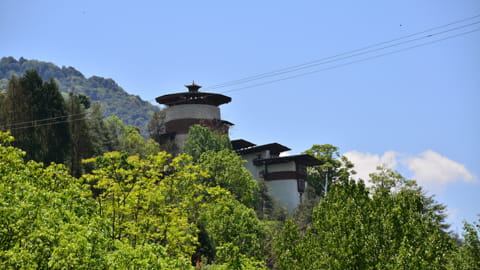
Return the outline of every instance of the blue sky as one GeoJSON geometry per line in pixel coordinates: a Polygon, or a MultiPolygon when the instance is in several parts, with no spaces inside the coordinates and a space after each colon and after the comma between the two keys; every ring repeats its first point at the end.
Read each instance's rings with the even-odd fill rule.
{"type": "MultiPolygon", "coordinates": [[[[149,101],[163,94],[186,90],[182,86],[194,80],[205,87],[316,60],[416,33],[480,14],[479,0],[375,1],[80,1],[53,1],[1,0],[0,5],[0,56],[24,57],[76,68],[87,76],[97,75],[113,79],[128,92],[149,101]]],[[[356,164],[360,176],[366,176],[378,163],[384,163],[410,178],[414,178],[449,208],[449,220],[454,231],[461,231],[461,220],[473,221],[480,212],[480,124],[480,30],[480,16],[436,31],[441,31],[460,26],[464,28],[428,37],[431,32],[416,36],[421,40],[364,55],[313,67],[302,72],[319,71],[308,75],[235,91],[233,89],[265,82],[265,80],[211,90],[232,96],[233,102],[222,106],[223,118],[234,123],[231,138],[243,138],[259,144],[276,141],[292,148],[291,153],[300,153],[315,144],[334,144],[356,164]],[[452,38],[394,54],[390,52],[447,37],[452,38]],[[380,54],[389,54],[366,61],[359,60],[380,54]]],[[[294,72],[267,79],[274,80],[298,74],[294,72]]]]}

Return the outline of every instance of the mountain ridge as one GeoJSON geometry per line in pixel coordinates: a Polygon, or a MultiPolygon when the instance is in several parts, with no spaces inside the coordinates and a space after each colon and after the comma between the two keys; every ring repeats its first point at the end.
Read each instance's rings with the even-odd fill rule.
{"type": "Polygon", "coordinates": [[[153,113],[160,109],[147,101],[142,100],[139,96],[130,94],[121,87],[112,79],[94,75],[87,78],[79,71],[71,66],[64,66],[60,67],[54,63],[36,60],[30,60],[20,57],[18,60],[10,56],[0,58],[0,91],[5,91],[9,80],[13,76],[21,77],[27,70],[35,69],[44,80],[49,80],[53,77],[58,84],[59,90],[63,93],[67,93],[71,90],[76,94],[83,94],[89,96],[92,102],[97,101],[101,103],[104,110],[105,117],[116,115],[126,124],[138,127],[144,136],[147,134],[147,125],[153,113]]]}

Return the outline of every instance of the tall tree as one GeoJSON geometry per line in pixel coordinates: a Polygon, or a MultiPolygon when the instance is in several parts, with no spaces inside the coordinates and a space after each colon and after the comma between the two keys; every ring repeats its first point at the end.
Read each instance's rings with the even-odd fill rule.
{"type": "Polygon", "coordinates": [[[7,89],[3,97],[2,105],[0,109],[2,117],[2,130],[11,130],[12,134],[17,138],[16,145],[23,149],[29,149],[29,140],[34,139],[29,136],[34,130],[26,130],[31,124],[31,115],[29,106],[27,96],[17,77],[13,76],[8,83],[7,89]]]}
{"type": "Polygon", "coordinates": [[[53,162],[64,162],[69,146],[70,140],[70,136],[64,100],[58,89],[57,85],[53,79],[46,82],[42,80],[36,71],[30,70],[17,80],[14,76],[11,80],[6,93],[4,113],[8,114],[6,124],[17,138],[15,144],[27,152],[27,158],[46,163],[53,162]]]}
{"type": "Polygon", "coordinates": [[[94,155],[101,155],[107,152],[114,151],[116,146],[118,145],[118,137],[109,130],[105,121],[104,120],[104,113],[101,104],[98,102],[94,102],[88,111],[89,113],[89,117],[88,124],[90,133],[90,137],[92,142],[94,155]]]}
{"type": "Polygon", "coordinates": [[[66,103],[67,111],[69,116],[68,118],[69,128],[71,136],[71,145],[69,153],[69,160],[68,165],[71,171],[71,174],[76,177],[80,177],[82,173],[82,167],[81,160],[92,156],[93,150],[88,127],[86,115],[86,110],[90,104],[89,98],[81,94],[77,95],[73,94],[73,92],[69,92],[68,99],[66,103]]]}
{"type": "Polygon", "coordinates": [[[40,140],[41,152],[44,155],[38,159],[45,163],[54,162],[59,163],[63,163],[69,150],[70,136],[68,121],[68,117],[66,112],[65,103],[56,83],[53,78],[46,82],[42,82],[41,78],[36,71],[27,71],[20,81],[30,99],[28,104],[32,107],[33,121],[44,119],[52,119],[49,122],[41,124],[34,123],[35,133],[40,140]]]}
{"type": "Polygon", "coordinates": [[[5,105],[6,94],[4,91],[0,90],[0,130],[6,130],[6,114],[5,109],[6,103],[5,105]]]}

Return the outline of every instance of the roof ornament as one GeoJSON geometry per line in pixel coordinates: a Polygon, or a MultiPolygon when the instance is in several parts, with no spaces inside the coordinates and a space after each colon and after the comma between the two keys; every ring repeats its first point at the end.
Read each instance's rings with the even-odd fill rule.
{"type": "Polygon", "coordinates": [[[190,93],[191,92],[199,92],[198,90],[203,86],[197,85],[195,84],[194,80],[192,80],[192,84],[190,85],[185,85],[185,87],[187,87],[190,93]]]}

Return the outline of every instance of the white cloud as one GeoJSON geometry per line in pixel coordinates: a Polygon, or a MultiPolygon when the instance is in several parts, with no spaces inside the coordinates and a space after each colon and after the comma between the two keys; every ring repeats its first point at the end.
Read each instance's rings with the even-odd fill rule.
{"type": "Polygon", "coordinates": [[[365,180],[369,179],[369,174],[375,172],[377,167],[383,165],[391,169],[395,169],[397,165],[397,158],[398,154],[394,151],[387,151],[381,156],[377,154],[363,153],[354,150],[348,152],[344,154],[355,166],[354,170],[358,173],[353,177],[356,179],[361,179],[365,180]]]}
{"type": "Polygon", "coordinates": [[[477,180],[476,176],[471,173],[464,165],[445,157],[434,151],[428,150],[412,157],[405,158],[406,155],[393,151],[386,151],[383,155],[359,152],[354,150],[344,154],[355,166],[354,170],[358,173],[353,177],[357,179],[369,180],[369,174],[375,172],[377,166],[383,165],[394,170],[407,171],[411,172],[411,177],[404,175],[407,177],[416,180],[418,184],[432,192],[437,192],[441,191],[449,184],[460,181],[467,182],[473,182],[477,180]]]}
{"type": "Polygon", "coordinates": [[[405,160],[405,163],[408,169],[413,173],[413,177],[419,184],[432,191],[437,191],[443,189],[448,184],[453,183],[458,181],[471,182],[475,181],[475,176],[467,170],[465,166],[448,158],[443,156],[438,153],[431,150],[428,150],[416,156],[405,160]]]}

